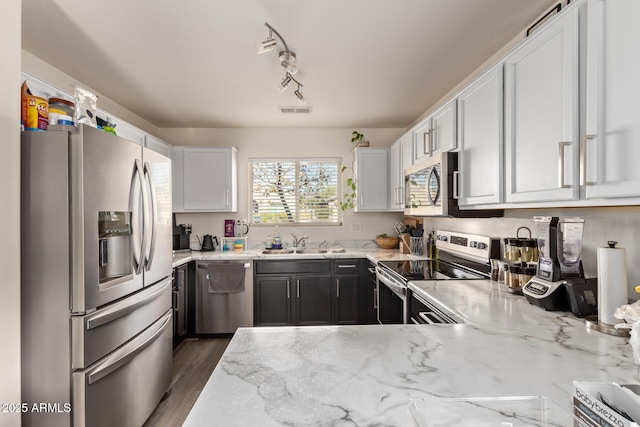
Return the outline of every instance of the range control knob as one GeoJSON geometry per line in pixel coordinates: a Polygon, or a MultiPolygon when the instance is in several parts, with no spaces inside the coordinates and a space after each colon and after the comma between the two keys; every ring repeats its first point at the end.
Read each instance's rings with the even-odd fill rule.
{"type": "Polygon", "coordinates": [[[477,248],[481,250],[483,250],[487,248],[487,244],[485,243],[480,242],[478,243],[477,244],[477,248]]]}
{"type": "Polygon", "coordinates": [[[472,241],[469,243],[469,247],[474,248],[478,247],[478,242],[472,241]]]}

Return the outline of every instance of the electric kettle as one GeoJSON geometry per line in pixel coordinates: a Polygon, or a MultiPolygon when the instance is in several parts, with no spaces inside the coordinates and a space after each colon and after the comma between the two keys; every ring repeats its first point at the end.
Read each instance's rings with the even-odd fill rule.
{"type": "Polygon", "coordinates": [[[214,251],[218,243],[217,237],[209,234],[207,234],[203,236],[201,251],[214,251]]]}

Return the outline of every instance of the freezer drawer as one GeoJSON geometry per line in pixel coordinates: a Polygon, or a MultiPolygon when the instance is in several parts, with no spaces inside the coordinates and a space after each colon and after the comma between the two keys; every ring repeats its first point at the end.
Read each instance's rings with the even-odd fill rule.
{"type": "Polygon", "coordinates": [[[71,317],[72,333],[72,369],[80,369],[88,366],[100,358],[116,349],[135,336],[162,316],[166,311],[172,309],[171,278],[169,277],[156,285],[147,288],[126,298],[116,302],[88,315],[71,317]]]}
{"type": "Polygon", "coordinates": [[[121,348],[84,370],[73,372],[73,427],[89,426],[94,427],[106,426],[139,427],[144,423],[170,386],[172,378],[172,313],[170,309],[163,317],[121,348]]]}

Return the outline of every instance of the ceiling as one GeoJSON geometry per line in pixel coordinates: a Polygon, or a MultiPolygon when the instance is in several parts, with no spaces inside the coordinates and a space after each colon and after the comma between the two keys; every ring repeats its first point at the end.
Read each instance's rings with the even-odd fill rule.
{"type": "Polygon", "coordinates": [[[559,0],[188,0],[184,1],[154,0],[23,0],[22,48],[160,128],[203,127],[269,127],[406,128],[449,91],[559,0]],[[285,75],[276,51],[256,55],[255,43],[268,37],[265,21],[273,26],[297,55],[299,71],[294,77],[304,85],[302,89],[312,114],[281,114],[278,106],[299,106],[291,86],[282,94],[275,89],[285,75]]]}

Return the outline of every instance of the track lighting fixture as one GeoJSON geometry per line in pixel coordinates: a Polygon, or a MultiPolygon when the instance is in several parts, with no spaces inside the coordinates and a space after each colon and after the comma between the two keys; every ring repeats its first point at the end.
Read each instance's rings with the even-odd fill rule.
{"type": "Polygon", "coordinates": [[[298,85],[298,88],[294,93],[298,100],[298,102],[302,105],[306,105],[307,101],[303,94],[300,91],[300,87],[303,85],[298,85]]]}
{"type": "Polygon", "coordinates": [[[287,72],[285,77],[282,81],[278,86],[278,88],[277,88],[279,92],[284,92],[292,80],[292,76],[287,72]]]}
{"type": "Polygon", "coordinates": [[[289,85],[293,80],[298,86],[294,94],[302,105],[306,104],[306,100],[304,96],[300,91],[302,84],[292,77],[298,72],[298,66],[296,60],[296,54],[288,48],[287,44],[280,34],[271,26],[267,23],[264,24],[269,30],[269,36],[263,41],[256,43],[256,48],[258,55],[270,51],[271,51],[275,48],[276,42],[274,35],[281,41],[285,49],[279,52],[279,58],[281,66],[285,69],[285,77],[280,83],[277,88],[279,92],[284,92],[289,85]]]}

